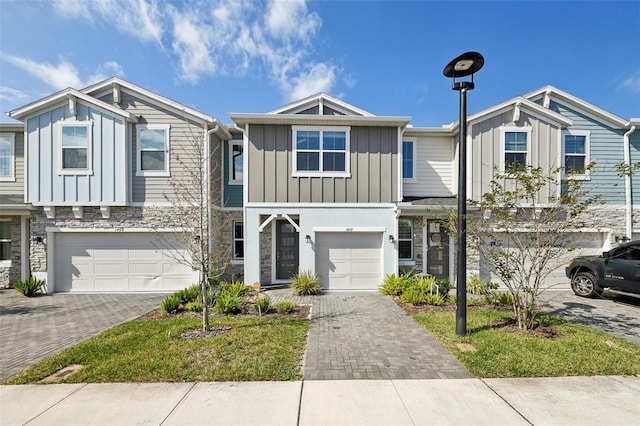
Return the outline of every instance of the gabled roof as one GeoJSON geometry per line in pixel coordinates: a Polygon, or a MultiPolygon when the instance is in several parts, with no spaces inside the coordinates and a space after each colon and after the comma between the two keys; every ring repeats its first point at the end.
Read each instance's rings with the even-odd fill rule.
{"type": "Polygon", "coordinates": [[[628,127],[629,123],[622,118],[592,104],[550,85],[548,85],[524,95],[523,97],[530,100],[535,101],[543,99],[543,106],[548,107],[550,98],[562,104],[570,106],[579,111],[600,121],[613,127],[621,128],[628,127]]]}
{"type": "Polygon", "coordinates": [[[82,89],[82,92],[92,96],[99,96],[115,88],[123,89],[156,105],[182,115],[186,115],[193,119],[206,123],[208,125],[218,125],[221,131],[227,139],[231,137],[226,128],[218,119],[187,106],[174,101],[117,77],[112,77],[82,89]]]}
{"type": "Polygon", "coordinates": [[[136,122],[138,118],[132,114],[117,107],[99,100],[87,94],[71,88],[67,88],[51,95],[21,107],[8,112],[7,115],[18,120],[21,120],[30,115],[32,115],[41,110],[52,107],[59,104],[66,99],[72,101],[79,100],[107,111],[113,114],[120,116],[129,121],[136,122]]]}
{"type": "Polygon", "coordinates": [[[334,110],[344,115],[354,116],[366,116],[370,117],[375,115],[329,95],[321,92],[271,111],[266,114],[296,114],[314,107],[319,106],[319,115],[322,115],[323,106],[328,106],[334,110]]]}

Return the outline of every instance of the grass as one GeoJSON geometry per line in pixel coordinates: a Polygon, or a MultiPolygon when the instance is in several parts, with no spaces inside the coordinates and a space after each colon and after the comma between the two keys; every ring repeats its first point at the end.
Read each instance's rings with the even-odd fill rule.
{"type": "Polygon", "coordinates": [[[467,336],[456,336],[455,331],[455,312],[439,312],[415,314],[414,318],[421,324],[455,356],[460,360],[471,373],[480,378],[513,377],[555,377],[579,375],[589,376],[598,375],[640,375],[640,346],[627,342],[586,326],[566,321],[556,316],[540,315],[539,320],[542,325],[556,327],[562,335],[554,339],[529,336],[510,332],[504,327],[494,326],[504,320],[513,318],[513,313],[494,310],[475,310],[467,312],[467,336]],[[478,350],[475,352],[464,352],[456,345],[461,343],[471,344],[478,350]]]}
{"type": "Polygon", "coordinates": [[[5,380],[4,384],[36,383],[67,366],[75,364],[84,365],[83,369],[66,377],[63,383],[140,382],[240,381],[283,381],[299,379],[309,321],[301,318],[271,317],[267,318],[249,317],[211,317],[211,328],[232,326],[231,330],[216,336],[183,341],[181,334],[184,330],[201,328],[201,320],[196,318],[185,318],[134,320],[115,327],[82,343],[67,349],[32,366],[15,376],[5,380]]]}

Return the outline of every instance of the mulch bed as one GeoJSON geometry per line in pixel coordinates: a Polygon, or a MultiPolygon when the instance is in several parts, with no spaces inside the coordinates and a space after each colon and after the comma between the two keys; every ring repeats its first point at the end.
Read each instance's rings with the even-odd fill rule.
{"type": "MultiPolygon", "coordinates": [[[[202,318],[202,312],[194,312],[182,310],[172,314],[164,313],[158,308],[157,308],[137,318],[139,320],[161,319],[178,318],[202,318]]],[[[277,313],[274,309],[270,309],[267,313],[263,313],[262,317],[285,317],[308,318],[310,313],[311,307],[307,305],[299,305],[294,308],[294,310],[289,313],[277,313]]],[[[258,313],[241,313],[243,314],[231,315],[230,317],[236,317],[245,316],[254,317],[258,316],[258,313]]],[[[230,316],[216,314],[211,309],[210,313],[210,317],[222,318],[230,316]]]]}

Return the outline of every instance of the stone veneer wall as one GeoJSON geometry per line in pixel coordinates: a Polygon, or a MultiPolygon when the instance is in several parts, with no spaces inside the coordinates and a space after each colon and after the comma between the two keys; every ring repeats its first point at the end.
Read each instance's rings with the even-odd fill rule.
{"type": "Polygon", "coordinates": [[[10,288],[14,283],[20,279],[21,273],[21,216],[12,216],[10,218],[11,226],[10,224],[11,240],[11,265],[6,267],[0,267],[0,288],[10,288]]]}
{"type": "Polygon", "coordinates": [[[212,236],[212,252],[220,257],[224,257],[228,264],[220,278],[222,280],[235,280],[244,281],[244,260],[233,260],[234,253],[233,242],[233,221],[243,221],[243,211],[224,211],[216,210],[212,212],[213,223],[212,236]]]}
{"type": "Polygon", "coordinates": [[[276,221],[272,221],[269,225],[266,226],[260,234],[260,277],[261,283],[271,283],[272,257],[272,227],[276,221]]]}

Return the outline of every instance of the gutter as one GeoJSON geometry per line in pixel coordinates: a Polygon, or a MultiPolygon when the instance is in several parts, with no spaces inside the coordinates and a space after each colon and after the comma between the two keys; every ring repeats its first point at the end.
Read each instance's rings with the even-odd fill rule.
{"type": "MultiPolygon", "coordinates": [[[[632,239],[633,225],[632,195],[631,188],[631,176],[628,172],[624,177],[625,181],[625,221],[626,237],[630,240],[632,239]]],[[[629,167],[631,166],[630,149],[630,135],[634,133],[636,129],[636,125],[632,125],[629,130],[623,135],[624,145],[624,164],[629,167]]]]}

